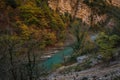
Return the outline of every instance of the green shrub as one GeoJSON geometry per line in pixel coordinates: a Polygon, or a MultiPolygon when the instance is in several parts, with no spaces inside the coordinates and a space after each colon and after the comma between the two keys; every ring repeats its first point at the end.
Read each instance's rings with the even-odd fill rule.
{"type": "Polygon", "coordinates": [[[96,40],[96,42],[99,48],[99,52],[97,53],[101,54],[104,60],[107,61],[113,58],[114,54],[114,50],[118,47],[116,45],[119,43],[120,39],[120,37],[116,35],[108,35],[102,32],[103,33],[100,33],[96,40]]]}

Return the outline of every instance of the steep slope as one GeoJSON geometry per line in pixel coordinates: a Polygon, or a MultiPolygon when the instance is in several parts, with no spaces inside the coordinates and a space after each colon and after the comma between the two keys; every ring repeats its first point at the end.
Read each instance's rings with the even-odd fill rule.
{"type": "Polygon", "coordinates": [[[76,11],[76,17],[82,18],[84,22],[85,21],[86,21],[88,17],[89,15],[90,17],[90,13],[87,12],[90,12],[89,6],[88,8],[87,5],[81,3],[81,1],[77,3],[77,0],[49,0],[49,2],[48,2],[50,7],[54,10],[58,10],[62,13],[67,12],[71,14],[72,15],[74,15],[75,13],[75,7],[78,3],[78,10],[76,11]]]}
{"type": "MultiPolygon", "coordinates": [[[[89,19],[91,15],[91,11],[90,7],[83,2],[85,0],[49,0],[48,2],[50,7],[54,10],[57,10],[61,12],[62,13],[68,12],[69,13],[73,16],[75,15],[77,17],[82,19],[82,21],[88,24],[90,23],[90,19],[89,19]]],[[[98,16],[99,15],[95,16],[97,15],[93,16],[95,17],[95,20],[94,21],[98,22],[104,19],[106,19],[106,15],[102,15],[98,16]]],[[[120,3],[119,5],[120,1],[120,0],[112,0],[112,5],[115,6],[120,6],[120,3]]],[[[107,1],[109,0],[105,0],[107,1]]]]}
{"type": "Polygon", "coordinates": [[[24,37],[24,38],[32,36],[31,33],[33,34],[33,37],[31,37],[37,39],[35,40],[40,40],[41,44],[41,47],[52,46],[59,42],[59,41],[62,42],[64,41],[64,37],[66,26],[60,15],[57,13],[52,11],[47,4],[47,2],[46,1],[38,0],[37,1],[35,0],[2,0],[0,3],[0,32],[1,34],[5,34],[6,32],[13,35],[16,35],[22,38],[24,37]]]}
{"type": "Polygon", "coordinates": [[[112,65],[108,67],[101,67],[104,65],[99,65],[95,67],[85,70],[78,72],[72,72],[65,74],[61,74],[63,75],[59,74],[55,73],[55,74],[49,76],[48,80],[84,80],[85,77],[85,80],[119,80],[119,78],[118,79],[114,79],[115,77],[119,77],[120,76],[120,63],[119,62],[116,64],[112,65]]]}

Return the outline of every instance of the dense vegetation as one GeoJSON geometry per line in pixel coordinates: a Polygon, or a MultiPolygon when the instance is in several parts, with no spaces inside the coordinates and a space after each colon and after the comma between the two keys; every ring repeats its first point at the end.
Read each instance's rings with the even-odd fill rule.
{"type": "MultiPolygon", "coordinates": [[[[76,40],[72,47],[73,47],[74,53],[68,61],[68,63],[71,62],[76,62],[76,58],[79,56],[87,54],[97,55],[101,55],[102,56],[102,60],[106,62],[106,61],[108,62],[115,59],[116,52],[117,53],[119,54],[119,52],[117,52],[119,50],[120,38],[119,32],[120,28],[119,19],[120,19],[119,15],[120,11],[119,12],[120,8],[119,7],[113,6],[112,2],[108,0],[109,1],[105,0],[106,1],[102,0],[97,1],[95,0],[84,0],[83,3],[85,3],[91,10],[92,11],[89,20],[90,18],[90,25],[86,25],[79,19],[74,19],[74,21],[72,21],[70,25],[71,25],[75,39],[76,40]],[[96,24],[94,20],[97,18],[94,16],[104,16],[102,15],[106,15],[107,18],[102,21],[101,21],[96,24]],[[91,33],[95,35],[96,35],[96,37],[94,41],[91,41],[91,33]],[[114,13],[113,11],[114,9],[114,13]]],[[[77,6],[76,9],[78,9],[77,6]]]]}
{"type": "Polygon", "coordinates": [[[41,50],[45,49],[46,47],[53,46],[64,41],[65,37],[66,26],[60,14],[54,11],[53,11],[48,7],[47,0],[3,0],[1,1],[0,2],[0,72],[0,79],[5,80],[28,80],[36,80],[38,77],[42,72],[40,72],[41,70],[44,71],[43,68],[37,68],[38,61],[40,60],[41,56],[41,50]],[[37,60],[36,58],[37,56],[37,60]]]}
{"type": "Polygon", "coordinates": [[[50,45],[54,45],[55,43],[62,42],[64,40],[65,34],[64,36],[66,26],[65,25],[65,24],[61,18],[61,17],[58,13],[53,11],[49,8],[47,4],[47,0],[46,1],[40,0],[25,0],[27,1],[22,0],[16,1],[18,0],[2,0],[0,8],[1,12],[1,16],[3,16],[4,17],[0,20],[4,22],[2,26],[0,27],[4,29],[0,31],[2,32],[0,33],[4,34],[6,32],[7,35],[10,34],[17,36],[18,36],[23,39],[28,39],[28,37],[31,37],[35,39],[39,40],[40,44],[41,42],[40,47],[43,48],[50,45]],[[3,26],[5,26],[5,27],[1,27],[3,26]]]}

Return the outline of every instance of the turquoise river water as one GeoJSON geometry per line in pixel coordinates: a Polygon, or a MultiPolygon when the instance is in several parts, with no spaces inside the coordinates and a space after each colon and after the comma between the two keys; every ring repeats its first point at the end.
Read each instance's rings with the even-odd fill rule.
{"type": "Polygon", "coordinates": [[[68,47],[64,49],[63,50],[55,54],[50,58],[44,61],[43,64],[46,69],[52,69],[54,65],[58,64],[63,63],[64,59],[64,56],[69,56],[73,53],[73,49],[70,47],[68,47]]]}

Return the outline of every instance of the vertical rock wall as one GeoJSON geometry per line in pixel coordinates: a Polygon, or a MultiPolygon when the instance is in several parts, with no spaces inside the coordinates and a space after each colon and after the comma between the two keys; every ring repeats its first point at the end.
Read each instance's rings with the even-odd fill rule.
{"type": "MultiPolygon", "coordinates": [[[[90,24],[90,19],[89,18],[91,14],[91,10],[90,9],[87,5],[83,3],[83,0],[80,0],[78,3],[77,0],[49,0],[48,2],[50,7],[52,8],[50,9],[57,10],[62,13],[68,12],[69,13],[72,15],[76,14],[75,15],[75,16],[82,19],[82,21],[88,24],[90,24]],[[76,4],[77,6],[77,11],[76,8],[76,4]]],[[[101,16],[95,15],[94,18],[95,16],[94,20],[95,19],[94,21],[97,21],[94,23],[96,23],[102,20],[105,20],[106,16],[107,15],[103,15],[101,16]]],[[[113,5],[118,6],[120,6],[120,0],[112,0],[113,5]]]]}

